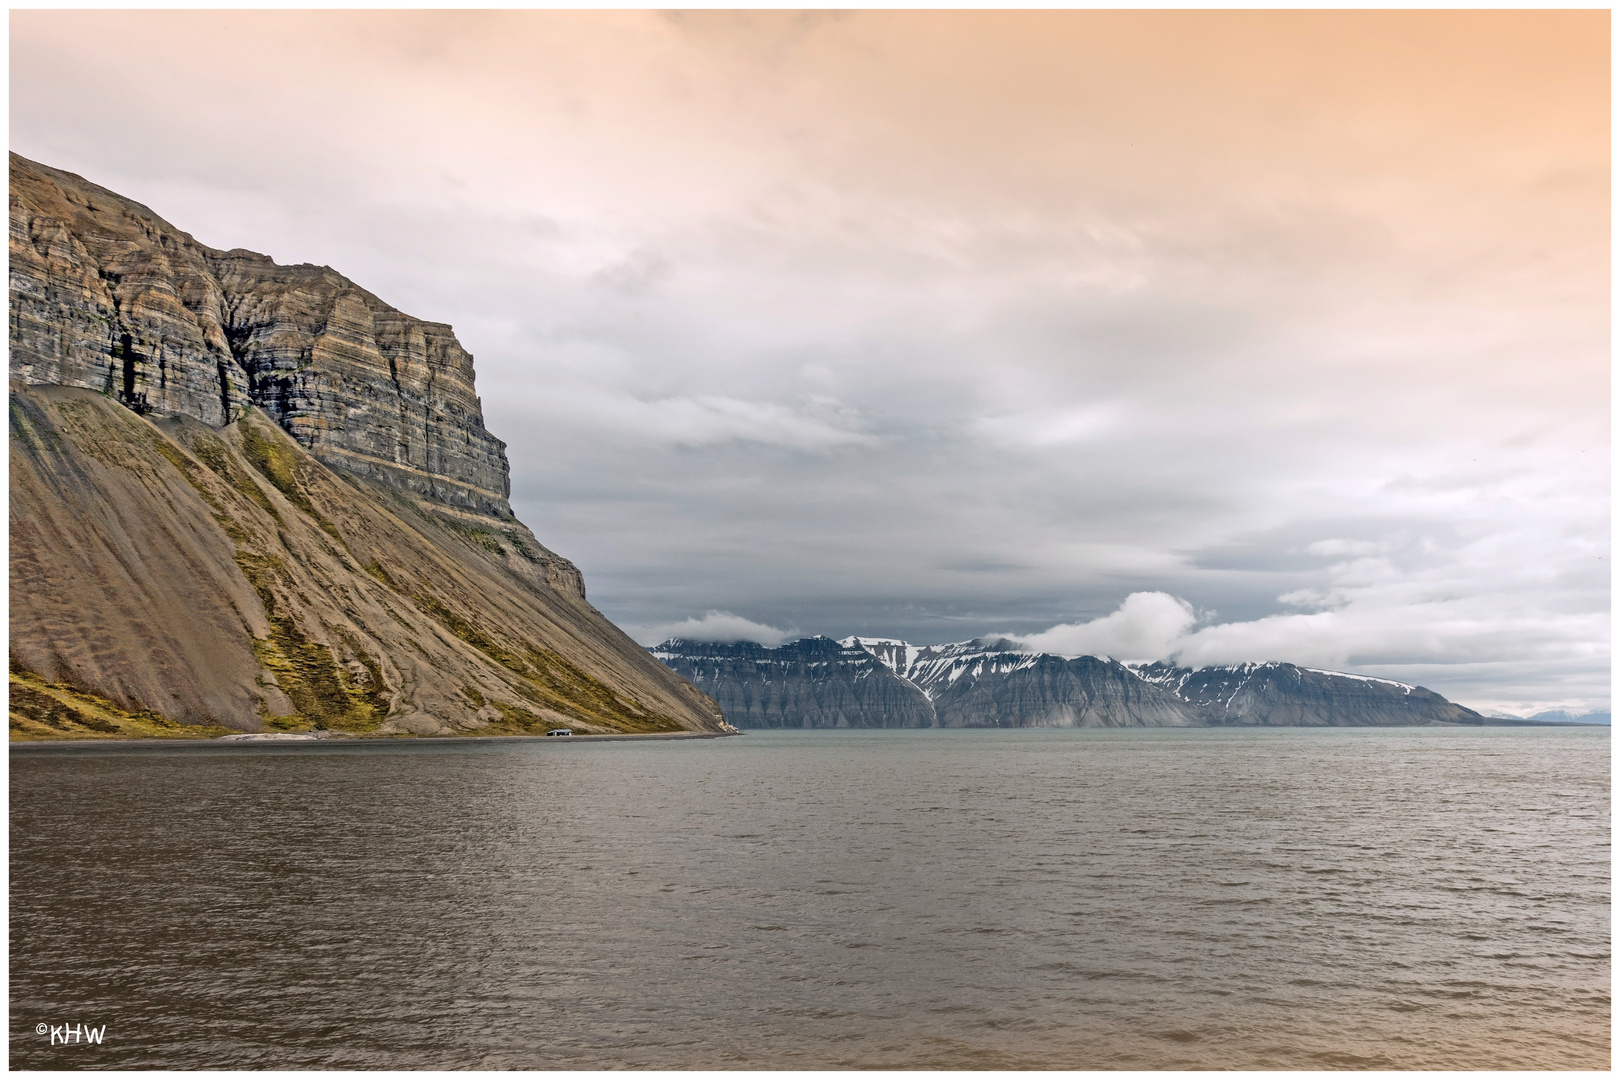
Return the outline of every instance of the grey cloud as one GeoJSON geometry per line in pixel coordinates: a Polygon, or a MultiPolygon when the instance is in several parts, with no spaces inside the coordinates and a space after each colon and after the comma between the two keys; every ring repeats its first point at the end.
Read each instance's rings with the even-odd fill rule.
{"type": "Polygon", "coordinates": [[[669,261],[659,252],[643,248],[632,252],[623,259],[597,273],[596,278],[611,287],[629,296],[638,296],[646,293],[671,274],[673,269],[669,261]]]}
{"type": "Polygon", "coordinates": [[[793,637],[794,631],[775,628],[725,611],[710,610],[700,618],[689,618],[678,622],[649,627],[626,627],[633,636],[644,645],[654,645],[675,638],[704,642],[725,642],[748,641],[774,648],[793,637]]]}

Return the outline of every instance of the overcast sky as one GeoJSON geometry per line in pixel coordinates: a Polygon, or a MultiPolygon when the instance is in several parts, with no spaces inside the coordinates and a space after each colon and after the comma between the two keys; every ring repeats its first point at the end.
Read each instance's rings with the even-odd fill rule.
{"type": "Polygon", "coordinates": [[[331,266],[412,315],[451,323],[476,360],[487,425],[510,445],[514,508],[546,544],[581,565],[593,603],[645,643],[679,629],[713,636],[880,635],[933,643],[1002,632],[1049,650],[1204,663],[1278,659],[1417,682],[1485,711],[1609,707],[1609,14],[1591,12],[1388,13],[408,13],[12,12],[10,148],[133,197],[205,243],[331,266]]]}

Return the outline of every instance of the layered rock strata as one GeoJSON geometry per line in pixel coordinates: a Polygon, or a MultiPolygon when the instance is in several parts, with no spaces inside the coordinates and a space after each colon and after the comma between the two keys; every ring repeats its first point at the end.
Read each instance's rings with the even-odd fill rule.
{"type": "Polygon", "coordinates": [[[246,250],[219,251],[200,244],[144,207],[85,180],[12,154],[10,160],[10,378],[27,383],[83,387],[110,395],[136,411],[159,416],[190,416],[216,427],[232,422],[250,405],[259,408],[322,462],[484,516],[510,518],[508,468],[503,443],[484,428],[471,358],[447,326],[406,316],[328,267],[279,264],[246,250]]]}
{"type": "Polygon", "coordinates": [[[395,734],[536,733],[564,725],[585,732],[719,731],[724,727],[716,704],[656,661],[588,604],[579,570],[541,544],[509,511],[505,445],[484,429],[471,359],[446,326],[407,317],[326,267],[280,266],[262,255],[203,247],[143,207],[75,176],[11,155],[10,711],[13,737],[125,736],[271,730],[395,734]]]}

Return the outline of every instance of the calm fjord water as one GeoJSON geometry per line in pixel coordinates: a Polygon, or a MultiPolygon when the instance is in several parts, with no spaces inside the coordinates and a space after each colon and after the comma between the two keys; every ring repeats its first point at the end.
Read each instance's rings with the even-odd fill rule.
{"type": "Polygon", "coordinates": [[[11,1058],[13,1067],[1188,1067],[1607,1067],[1609,1060],[1609,735],[1607,729],[779,732],[693,742],[447,742],[11,751],[11,1058]],[[51,1047],[36,1024],[106,1024],[104,1044],[51,1047]]]}

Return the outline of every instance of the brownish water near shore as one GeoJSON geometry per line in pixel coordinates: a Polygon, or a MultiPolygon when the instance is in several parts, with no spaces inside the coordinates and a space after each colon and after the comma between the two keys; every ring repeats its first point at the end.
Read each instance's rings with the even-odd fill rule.
{"type": "Polygon", "coordinates": [[[1607,1068],[1609,1061],[1609,732],[1605,729],[774,732],[711,740],[13,748],[11,752],[11,1059],[13,1068],[401,1067],[1607,1068]],[[36,1025],[106,1025],[102,1043],[51,1047],[36,1025]]]}

